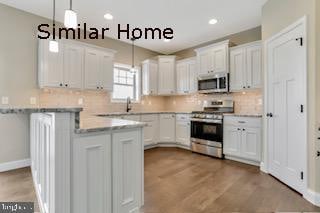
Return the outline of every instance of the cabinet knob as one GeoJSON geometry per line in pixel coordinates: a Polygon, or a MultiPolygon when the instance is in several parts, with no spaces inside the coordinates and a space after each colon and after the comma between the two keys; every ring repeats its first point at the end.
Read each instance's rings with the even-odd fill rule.
{"type": "Polygon", "coordinates": [[[245,131],[245,129],[242,130],[245,131]]]}
{"type": "Polygon", "coordinates": [[[238,128],[237,130],[240,131],[242,129],[238,128]]]}
{"type": "Polygon", "coordinates": [[[317,157],[320,157],[320,151],[317,151],[317,157]]]}
{"type": "Polygon", "coordinates": [[[99,89],[98,85],[97,88],[98,89],[99,89]]]}
{"type": "Polygon", "coordinates": [[[68,84],[65,84],[65,87],[68,87],[68,84]]]}
{"type": "Polygon", "coordinates": [[[60,84],[61,88],[63,85],[61,82],[60,84]]]}
{"type": "Polygon", "coordinates": [[[103,87],[100,88],[103,89],[103,87]]]}
{"type": "Polygon", "coordinates": [[[247,88],[250,88],[250,86],[247,86],[247,88]]]}
{"type": "Polygon", "coordinates": [[[243,90],[244,89],[247,87],[243,86],[243,90]]]}

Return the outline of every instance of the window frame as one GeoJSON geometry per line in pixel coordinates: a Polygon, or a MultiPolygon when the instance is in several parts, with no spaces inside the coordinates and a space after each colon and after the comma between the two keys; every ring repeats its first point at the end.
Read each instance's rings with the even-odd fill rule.
{"type": "MultiPolygon", "coordinates": [[[[135,98],[131,99],[131,102],[136,103],[140,103],[141,97],[141,69],[139,66],[135,66],[134,68],[136,72],[134,75],[133,81],[134,97],[135,98]]],[[[130,86],[132,85],[117,83],[115,83],[114,78],[115,78],[114,76],[115,68],[124,69],[122,70],[128,71],[131,69],[131,65],[118,63],[114,63],[113,68],[113,90],[114,92],[114,85],[122,85],[126,86],[126,85],[130,86]]],[[[111,97],[111,103],[124,103],[128,100],[126,98],[124,99],[118,98],[114,98],[113,92],[112,92],[111,97]]]]}

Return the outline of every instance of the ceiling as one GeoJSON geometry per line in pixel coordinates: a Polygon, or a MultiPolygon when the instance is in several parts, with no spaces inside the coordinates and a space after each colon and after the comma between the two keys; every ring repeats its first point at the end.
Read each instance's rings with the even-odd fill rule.
{"type": "MultiPolygon", "coordinates": [[[[136,42],[137,45],[163,54],[168,54],[228,35],[259,26],[261,23],[261,11],[263,4],[268,0],[165,0],[77,0],[73,0],[73,9],[78,13],[78,23],[86,22],[88,26],[98,28],[105,27],[109,27],[111,31],[106,35],[117,39],[117,24],[121,25],[130,24],[131,28],[137,27],[141,28],[148,27],[158,27],[163,29],[170,26],[174,31],[174,39],[168,43],[161,40],[140,40],[136,42]],[[103,18],[104,14],[108,12],[115,17],[111,21],[103,18]],[[209,25],[208,21],[213,18],[218,19],[217,25],[209,25]]],[[[0,0],[1,3],[47,18],[52,18],[52,0],[0,0]]],[[[68,8],[69,0],[56,0],[57,21],[63,22],[64,10],[68,8]]],[[[124,40],[126,43],[131,41],[124,40]]]]}

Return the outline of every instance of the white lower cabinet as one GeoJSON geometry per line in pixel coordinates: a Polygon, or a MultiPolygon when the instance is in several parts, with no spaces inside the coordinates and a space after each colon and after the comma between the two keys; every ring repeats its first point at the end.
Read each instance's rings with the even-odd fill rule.
{"type": "Polygon", "coordinates": [[[182,115],[178,114],[176,117],[176,142],[180,145],[187,147],[190,147],[190,120],[189,115],[182,115]]]}
{"type": "Polygon", "coordinates": [[[98,135],[86,137],[79,137],[74,142],[73,168],[74,170],[73,174],[75,178],[73,182],[73,204],[73,212],[82,213],[92,212],[99,213],[112,213],[111,202],[112,198],[111,177],[112,172],[111,167],[111,134],[101,134],[103,135],[98,135]]]}
{"type": "Polygon", "coordinates": [[[171,143],[175,143],[175,114],[160,114],[159,118],[160,128],[159,141],[162,142],[171,143]]]}
{"type": "Polygon", "coordinates": [[[144,145],[147,146],[153,145],[157,143],[158,139],[159,131],[159,117],[157,114],[154,114],[150,115],[141,115],[141,121],[147,124],[148,125],[144,127],[144,145]]]}
{"type": "Polygon", "coordinates": [[[112,154],[113,170],[112,172],[113,176],[113,213],[139,213],[142,202],[143,178],[143,157],[141,140],[141,135],[139,131],[130,131],[128,132],[117,133],[113,134],[112,154]]]}
{"type": "Polygon", "coordinates": [[[223,151],[226,156],[226,158],[231,157],[239,158],[240,162],[241,159],[246,160],[250,163],[257,164],[261,161],[261,118],[247,117],[240,117],[226,116],[224,119],[224,146],[223,151]]]}

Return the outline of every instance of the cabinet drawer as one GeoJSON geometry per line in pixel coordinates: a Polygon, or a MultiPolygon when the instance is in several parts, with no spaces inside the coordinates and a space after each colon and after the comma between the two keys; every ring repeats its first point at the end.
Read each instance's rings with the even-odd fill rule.
{"type": "Polygon", "coordinates": [[[175,114],[160,114],[160,119],[164,119],[175,118],[176,117],[175,114]]]}
{"type": "Polygon", "coordinates": [[[159,120],[158,119],[158,115],[156,114],[147,114],[145,115],[141,115],[141,121],[144,122],[151,122],[159,120]]]}
{"type": "Polygon", "coordinates": [[[224,119],[224,125],[242,126],[253,127],[261,127],[261,125],[262,119],[257,117],[248,117],[230,116],[225,116],[224,119]]]}
{"type": "Polygon", "coordinates": [[[176,120],[179,121],[189,121],[190,119],[190,115],[188,114],[177,114],[176,116],[176,120]]]}

